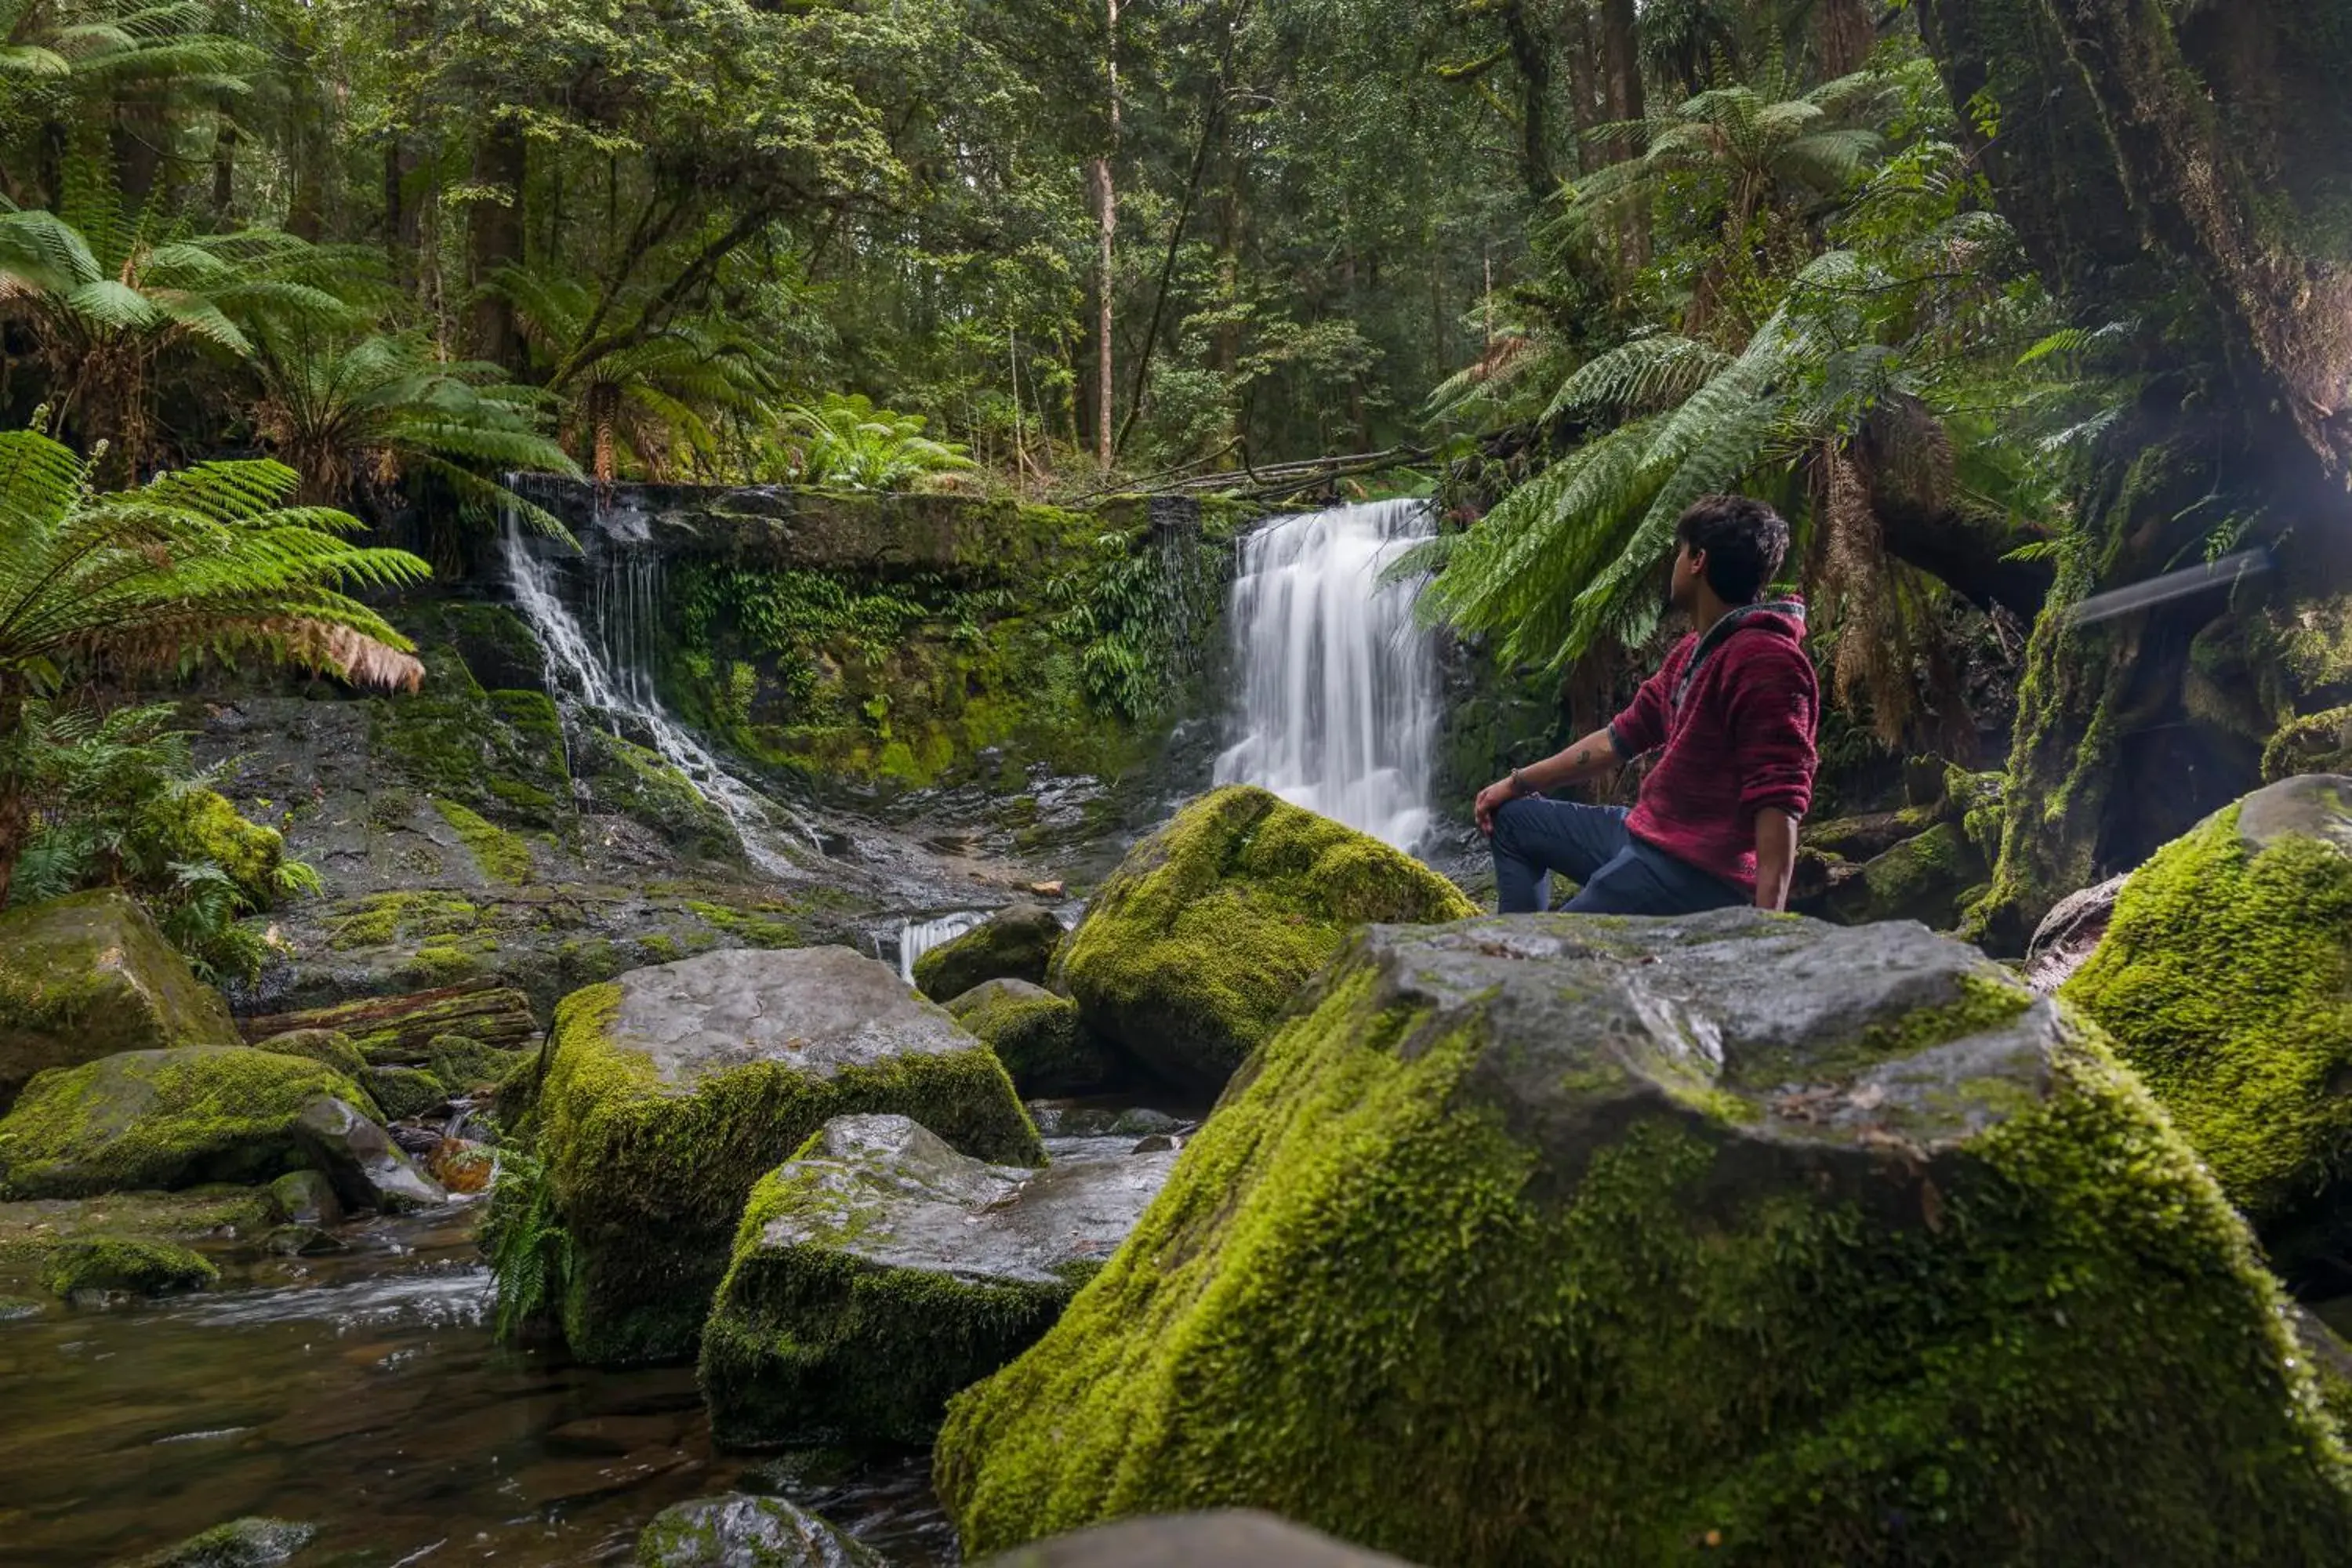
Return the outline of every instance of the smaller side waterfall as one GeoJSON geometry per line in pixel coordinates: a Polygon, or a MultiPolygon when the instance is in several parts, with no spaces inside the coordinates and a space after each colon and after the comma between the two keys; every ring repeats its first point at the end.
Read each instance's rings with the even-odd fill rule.
{"type": "Polygon", "coordinates": [[[502,528],[503,562],[517,606],[534,631],[547,657],[550,690],[572,717],[587,712],[608,732],[625,738],[623,722],[649,738],[654,750],[729,820],[754,865],[773,877],[792,877],[798,873],[786,844],[817,850],[818,838],[807,825],[726,771],[715,757],[668,714],[653,693],[648,660],[657,601],[649,556],[631,552],[610,583],[601,574],[591,596],[601,634],[592,638],[558,594],[553,564],[532,550],[514,519],[508,519],[502,528]]]}
{"type": "Polygon", "coordinates": [[[1237,742],[1216,761],[1214,782],[1254,784],[1402,848],[1412,849],[1428,827],[1429,753],[1439,715],[1433,640],[1413,623],[1414,584],[1380,584],[1381,572],[1402,548],[1433,531],[1434,514],[1424,501],[1399,500],[1348,506],[1273,521],[1244,539],[1231,599],[1231,618],[1242,683],[1237,742]]]}

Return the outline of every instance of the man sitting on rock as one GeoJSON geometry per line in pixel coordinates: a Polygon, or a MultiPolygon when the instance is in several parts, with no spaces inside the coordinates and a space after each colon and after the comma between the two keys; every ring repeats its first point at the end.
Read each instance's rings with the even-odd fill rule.
{"type": "Polygon", "coordinates": [[[1679,519],[1670,600],[1695,626],[1609,727],[1486,788],[1475,800],[1475,819],[1492,843],[1501,912],[1528,912],[1549,908],[1549,875],[1557,871],[1580,885],[1568,910],[1593,913],[1674,915],[1748,903],[1776,911],[1785,907],[1801,820],[1810,803],[1816,759],[1817,681],[1804,649],[1804,605],[1795,599],[1759,602],[1789,546],[1789,526],[1769,506],[1744,497],[1702,499],[1679,519]],[[1548,800],[1541,793],[1602,775],[1652,751],[1662,752],[1631,809],[1548,800]]]}

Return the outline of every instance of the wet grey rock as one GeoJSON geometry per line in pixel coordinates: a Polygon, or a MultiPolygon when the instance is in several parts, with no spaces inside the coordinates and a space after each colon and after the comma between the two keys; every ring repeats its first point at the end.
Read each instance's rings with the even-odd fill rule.
{"type": "Polygon", "coordinates": [[[163,1550],[117,1568],[272,1568],[289,1560],[316,1536],[316,1528],[310,1524],[250,1516],[216,1526],[163,1550]]]}
{"type": "Polygon", "coordinates": [[[1270,1514],[1255,1510],[1233,1510],[1129,1520],[1045,1540],[982,1560],[975,1568],[1409,1568],[1404,1560],[1359,1548],[1270,1514]]]}
{"type": "Polygon", "coordinates": [[[700,1377],[719,1441],[743,1447],[843,1440],[921,1441],[936,1427],[948,1396],[1011,1360],[1051,1326],[1071,1297],[1119,1245],[1167,1178],[1175,1152],[1066,1159],[1041,1170],[990,1164],[963,1155],[904,1115],[850,1115],[830,1121],[809,1150],[761,1181],[746,1206],[743,1237],[704,1334],[700,1377]]]}
{"type": "Polygon", "coordinates": [[[658,1515],[639,1537],[635,1560],[640,1568],[883,1568],[886,1559],[819,1516],[781,1498],[731,1493],[675,1505],[658,1515]]]}
{"type": "Polygon", "coordinates": [[[1177,1117],[1146,1107],[1134,1107],[1120,1112],[1105,1130],[1109,1133],[1119,1136],[1133,1136],[1176,1133],[1186,1130],[1194,1124],[1177,1117]]]}
{"type": "Polygon", "coordinates": [[[270,1184],[269,1195],[278,1211],[289,1224],[315,1226],[333,1226],[343,1218],[342,1206],[327,1174],[316,1169],[304,1169],[282,1175],[270,1184]]]}
{"type": "Polygon", "coordinates": [[[27,1298],[0,1294],[0,1323],[37,1316],[45,1310],[42,1302],[27,1298]]]}
{"type": "Polygon", "coordinates": [[[305,1107],[299,1121],[299,1132],[316,1165],[327,1173],[340,1197],[350,1206],[375,1208],[389,1213],[434,1206],[447,1201],[446,1192],[419,1170],[383,1128],[341,1100],[323,1095],[305,1107]]]}
{"type": "Polygon", "coordinates": [[[2037,928],[2029,943],[2022,973],[2028,984],[2040,994],[2052,994],[2093,954],[2107,930],[2118,898],[2129,877],[2126,873],[2069,895],[2053,907],[2037,928]]]}
{"type": "Polygon", "coordinates": [[[1055,911],[1036,904],[1024,902],[1005,907],[969,931],[922,953],[916,961],[912,972],[919,989],[935,1001],[946,1002],[987,981],[1006,978],[1041,984],[1066,931],[1055,911]]]}

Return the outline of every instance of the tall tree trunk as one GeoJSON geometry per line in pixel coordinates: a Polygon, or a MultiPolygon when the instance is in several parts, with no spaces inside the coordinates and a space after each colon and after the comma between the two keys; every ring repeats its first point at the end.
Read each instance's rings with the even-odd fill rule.
{"type": "Polygon", "coordinates": [[[1876,36],[1873,19],[1874,0],[1818,0],[1816,17],[1816,45],[1824,79],[1834,79],[1860,70],[1866,62],[1876,36]]]}
{"type": "Polygon", "coordinates": [[[1514,4],[1502,11],[1506,37],[1521,80],[1520,140],[1519,163],[1522,180],[1533,200],[1540,204],[1553,194],[1556,184],[1549,156],[1548,109],[1550,98],[1552,49],[1550,40],[1540,32],[1524,6],[1514,4]]]}
{"type": "Polygon", "coordinates": [[[2335,8],[2273,0],[2239,0],[2174,21],[2148,0],[1922,0],[1922,29],[1955,102],[1979,106],[1972,135],[1999,205],[2043,274],[2085,326],[2137,322],[2137,393],[2099,454],[2075,508],[2084,541],[2064,567],[2032,641],[2009,773],[2007,818],[1993,889],[1970,914],[1971,927],[1991,943],[2014,948],[2055,898],[2137,860],[2194,816],[2257,782],[2221,747],[2185,752],[2200,723],[2183,701],[2190,644],[2242,606],[2210,594],[2086,626],[2064,613],[2068,603],[2192,563],[2224,531],[2276,547],[2292,580],[2326,567],[2315,552],[2342,547],[2312,519],[2341,515],[2352,458],[2352,259],[2339,228],[2314,219],[2328,206],[2327,183],[2352,162],[2352,103],[2339,87],[2352,68],[2352,37],[2334,22],[2335,8]]]}
{"type": "Polygon", "coordinates": [[[476,200],[468,210],[469,279],[476,293],[472,308],[473,349],[477,357],[519,372],[522,367],[522,343],[511,304],[487,286],[500,268],[520,264],[525,258],[527,149],[520,126],[503,119],[483,128],[476,145],[473,164],[473,181],[499,195],[476,200]]]}
{"type": "Polygon", "coordinates": [[[1576,136],[1574,167],[1579,174],[1589,173],[1602,163],[1601,150],[1592,145],[1589,134],[1601,121],[1603,111],[1601,60],[1591,0],[1564,0],[1560,44],[1568,58],[1570,80],[1570,103],[1571,123],[1576,136]]]}
{"type": "MultiPolygon", "coordinates": [[[[1096,444],[1098,467],[1108,471],[1115,458],[1114,422],[1115,415],[1114,310],[1116,204],[1109,150],[1092,163],[1097,221],[1097,291],[1096,444]]],[[[1111,147],[1116,149],[1120,129],[1117,50],[1118,0],[1107,0],[1105,58],[1108,129],[1111,147]]]]}
{"type": "MultiPolygon", "coordinates": [[[[388,133],[383,151],[384,241],[393,278],[403,289],[415,289],[423,274],[420,253],[423,237],[424,203],[413,189],[421,163],[421,153],[415,132],[396,122],[388,133]]],[[[433,21],[431,0],[398,0],[392,7],[391,45],[394,62],[405,61],[429,36],[433,21]]]]}
{"type": "MultiPolygon", "coordinates": [[[[1639,53],[1635,0],[1601,0],[1606,107],[1610,121],[1622,123],[1644,119],[1646,110],[1639,53]]],[[[1643,150],[1638,132],[1628,131],[1612,139],[1612,156],[1620,161],[1636,156],[1643,150]]]]}
{"type": "Polygon", "coordinates": [[[210,204],[213,219],[223,224],[229,217],[235,193],[236,153],[239,139],[236,123],[225,107],[217,112],[212,159],[212,174],[210,204]]]}

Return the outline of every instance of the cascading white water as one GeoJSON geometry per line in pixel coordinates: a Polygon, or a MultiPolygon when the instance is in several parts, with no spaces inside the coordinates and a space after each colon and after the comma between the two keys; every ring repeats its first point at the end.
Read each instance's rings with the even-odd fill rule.
{"type": "Polygon", "coordinates": [[[928,920],[900,921],[898,935],[899,964],[902,980],[913,984],[913,966],[921,954],[971,931],[987,918],[985,911],[964,911],[928,920]]]}
{"type": "Polygon", "coordinates": [[[1216,784],[1251,783],[1402,848],[1411,849],[1427,829],[1429,757],[1438,710],[1435,659],[1430,637],[1413,623],[1414,584],[1381,584],[1380,574],[1399,551],[1434,530],[1434,512],[1425,501],[1396,500],[1348,506],[1273,521],[1245,539],[1231,598],[1231,619],[1242,680],[1239,739],[1215,763],[1216,784]]]}
{"type": "MultiPolygon", "coordinates": [[[[532,627],[548,659],[550,686],[561,704],[594,714],[608,731],[623,738],[623,721],[645,734],[661,757],[685,777],[697,793],[726,816],[753,864],[772,876],[793,877],[797,868],[782,843],[789,839],[814,850],[819,841],[808,826],[727,772],[713,755],[667,714],[653,693],[650,674],[634,661],[645,651],[635,647],[618,650],[632,660],[617,671],[600,645],[615,640],[611,634],[591,639],[556,591],[553,564],[532,551],[514,518],[503,524],[501,544],[506,573],[519,609],[532,627]]],[[[625,616],[600,617],[600,624],[627,627],[618,639],[631,645],[650,635],[654,594],[649,581],[634,582],[625,573],[618,591],[628,608],[625,616]]]]}

